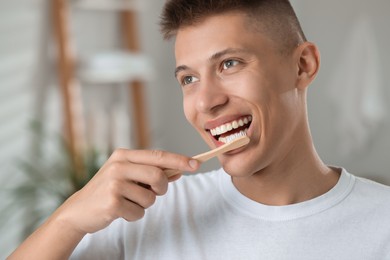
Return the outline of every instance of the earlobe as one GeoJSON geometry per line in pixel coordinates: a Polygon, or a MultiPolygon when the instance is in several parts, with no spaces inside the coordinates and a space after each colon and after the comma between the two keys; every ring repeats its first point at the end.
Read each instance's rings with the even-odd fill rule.
{"type": "Polygon", "coordinates": [[[318,72],[320,64],[320,56],[319,51],[316,45],[310,42],[305,42],[299,46],[296,50],[297,72],[297,89],[304,89],[308,87],[310,83],[314,80],[318,72]]]}

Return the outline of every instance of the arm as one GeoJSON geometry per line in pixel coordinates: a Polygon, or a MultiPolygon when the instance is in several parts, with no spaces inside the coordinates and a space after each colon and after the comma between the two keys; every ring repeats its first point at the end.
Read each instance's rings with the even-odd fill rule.
{"type": "Polygon", "coordinates": [[[195,171],[198,167],[198,163],[185,156],[161,151],[135,151],[120,149],[115,151],[99,171],[84,188],[74,194],[50,216],[48,220],[17,248],[8,259],[67,259],[84,236],[88,233],[92,233],[107,227],[114,219],[123,218],[128,221],[135,221],[143,217],[146,209],[154,204],[156,196],[166,194],[168,182],[177,179],[177,177],[168,179],[163,169],[176,169],[180,171],[195,171]]]}

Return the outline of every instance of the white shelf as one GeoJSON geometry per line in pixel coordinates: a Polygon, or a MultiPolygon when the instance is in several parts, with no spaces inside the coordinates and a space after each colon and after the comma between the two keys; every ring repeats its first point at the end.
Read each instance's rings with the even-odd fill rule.
{"type": "Polygon", "coordinates": [[[133,0],[73,0],[72,6],[76,8],[89,10],[104,11],[122,11],[126,10],[131,11],[140,11],[145,9],[145,1],[133,0]]]}
{"type": "Polygon", "coordinates": [[[130,82],[134,80],[148,81],[153,77],[154,71],[153,73],[152,62],[145,55],[133,53],[125,51],[111,51],[113,52],[100,53],[87,57],[81,58],[78,65],[77,74],[81,81],[94,84],[113,84],[130,82]]]}

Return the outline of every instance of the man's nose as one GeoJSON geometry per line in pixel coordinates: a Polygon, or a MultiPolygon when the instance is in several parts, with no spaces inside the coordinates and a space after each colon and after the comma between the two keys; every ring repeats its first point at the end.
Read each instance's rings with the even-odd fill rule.
{"type": "Polygon", "coordinates": [[[196,107],[198,111],[204,113],[208,113],[213,112],[224,106],[228,101],[228,96],[226,91],[221,83],[218,79],[206,79],[204,78],[201,82],[198,90],[196,103],[196,107]]]}

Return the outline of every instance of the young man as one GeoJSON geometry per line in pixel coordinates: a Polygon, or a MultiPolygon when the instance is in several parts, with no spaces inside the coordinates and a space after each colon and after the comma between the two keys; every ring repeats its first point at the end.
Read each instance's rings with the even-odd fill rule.
{"type": "Polygon", "coordinates": [[[20,246],[9,259],[63,259],[72,254],[72,259],[390,259],[390,188],[355,176],[344,169],[326,166],[314,150],[307,119],[306,102],[307,89],[319,70],[319,54],[316,46],[306,40],[298,21],[288,0],[219,1],[201,0],[172,0],[167,2],[162,18],[162,26],[165,37],[175,37],[176,75],[183,92],[184,111],[187,119],[213,149],[240,132],[251,138],[248,145],[219,156],[222,168],[213,172],[167,179],[164,168],[195,172],[199,163],[185,156],[159,151],[141,151],[117,150],[90,182],[61,206],[48,221],[20,246]]]}

